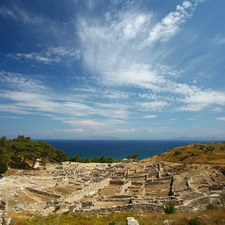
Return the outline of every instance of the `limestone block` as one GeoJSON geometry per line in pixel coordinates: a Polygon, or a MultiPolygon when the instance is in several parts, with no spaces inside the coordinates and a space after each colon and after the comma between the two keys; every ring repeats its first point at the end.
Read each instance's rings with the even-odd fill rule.
{"type": "Polygon", "coordinates": [[[139,225],[139,222],[133,217],[127,217],[127,225],[139,225]]]}

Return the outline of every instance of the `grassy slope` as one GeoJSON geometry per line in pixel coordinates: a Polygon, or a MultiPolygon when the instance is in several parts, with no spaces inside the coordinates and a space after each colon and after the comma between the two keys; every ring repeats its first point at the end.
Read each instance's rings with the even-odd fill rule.
{"type": "Polygon", "coordinates": [[[138,220],[140,225],[159,225],[163,224],[180,225],[196,224],[197,225],[209,225],[216,224],[220,225],[225,224],[225,208],[222,207],[216,210],[206,210],[201,212],[189,213],[183,213],[167,214],[159,212],[147,213],[107,213],[97,213],[76,214],[72,213],[59,215],[55,214],[45,217],[44,216],[32,215],[16,214],[16,218],[14,216],[11,225],[66,225],[70,224],[77,225],[126,225],[126,217],[134,216],[138,220]],[[189,222],[194,219],[199,221],[193,224],[189,222]],[[165,219],[171,222],[169,223],[164,223],[165,219]]]}
{"type": "Polygon", "coordinates": [[[177,147],[172,149],[157,156],[148,159],[144,159],[143,162],[158,161],[180,162],[183,163],[197,163],[212,164],[216,164],[225,165],[225,142],[221,142],[219,143],[215,143],[205,144],[201,143],[197,144],[190,144],[186,146],[177,147]]]}

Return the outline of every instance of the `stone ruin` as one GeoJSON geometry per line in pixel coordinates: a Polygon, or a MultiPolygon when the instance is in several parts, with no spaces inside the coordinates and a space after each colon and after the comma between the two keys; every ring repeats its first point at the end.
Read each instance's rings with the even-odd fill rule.
{"type": "Polygon", "coordinates": [[[90,211],[97,212],[134,211],[143,211],[147,212],[156,211],[162,211],[164,205],[172,203],[182,211],[189,211],[205,209],[206,205],[210,203],[220,205],[224,201],[225,177],[219,170],[209,165],[186,165],[175,163],[160,162],[155,163],[120,162],[109,165],[105,164],[88,163],[90,164],[64,162],[62,165],[51,165],[46,170],[24,171],[18,171],[13,175],[4,178],[0,180],[0,196],[9,206],[2,211],[26,212],[39,213],[45,215],[52,213],[75,212],[86,212],[90,211]]]}
{"type": "Polygon", "coordinates": [[[0,201],[0,225],[10,225],[11,221],[11,218],[8,216],[6,208],[6,202],[4,201],[0,201]]]}

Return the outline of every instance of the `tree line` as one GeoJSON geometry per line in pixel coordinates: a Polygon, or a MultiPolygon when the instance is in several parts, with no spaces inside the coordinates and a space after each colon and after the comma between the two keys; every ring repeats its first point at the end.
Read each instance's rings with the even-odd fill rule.
{"type": "MultiPolygon", "coordinates": [[[[45,167],[47,162],[53,162],[60,163],[66,161],[88,163],[94,162],[95,163],[112,163],[117,161],[112,157],[107,157],[104,155],[100,157],[90,158],[81,158],[77,155],[68,158],[67,154],[63,150],[59,149],[55,149],[51,144],[41,141],[32,141],[30,137],[26,137],[23,135],[19,135],[18,137],[11,140],[7,140],[5,135],[0,138],[0,175],[6,172],[9,165],[11,168],[26,169],[33,169],[38,159],[41,159],[41,162],[45,169],[45,167]]],[[[137,160],[139,154],[135,154],[131,156],[127,156],[127,159],[137,160]]]]}
{"type": "Polygon", "coordinates": [[[69,157],[69,161],[74,162],[89,163],[93,162],[94,163],[112,163],[117,161],[112,157],[107,157],[104,155],[100,157],[88,158],[90,157],[84,158],[80,158],[80,156],[76,155],[74,157],[73,155],[70,159],[69,157]]]}
{"type": "Polygon", "coordinates": [[[17,138],[11,140],[7,140],[5,135],[0,138],[0,174],[4,174],[7,170],[9,165],[13,167],[24,169],[29,169],[27,168],[33,169],[36,163],[39,158],[41,159],[41,163],[45,166],[47,162],[56,162],[60,163],[68,160],[67,154],[63,150],[59,149],[55,149],[53,146],[48,143],[41,141],[32,141],[30,137],[26,137],[20,134],[17,138]]]}
{"type": "MultiPolygon", "coordinates": [[[[79,157],[81,156],[75,155],[71,157],[70,156],[69,161],[74,162],[89,163],[93,162],[94,163],[113,163],[118,161],[116,160],[112,157],[108,157],[104,155],[100,157],[88,158],[90,157],[84,158],[79,157]]],[[[127,159],[130,160],[138,160],[138,156],[139,156],[138,154],[134,154],[130,156],[127,156],[127,159]]]]}

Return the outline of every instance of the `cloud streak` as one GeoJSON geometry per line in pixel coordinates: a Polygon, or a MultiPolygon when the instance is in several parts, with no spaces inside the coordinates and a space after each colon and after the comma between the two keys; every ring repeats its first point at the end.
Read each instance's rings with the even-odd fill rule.
{"type": "Polygon", "coordinates": [[[8,58],[17,60],[26,61],[34,61],[40,63],[49,64],[67,62],[67,63],[81,59],[80,58],[80,51],[74,48],[71,49],[63,47],[47,47],[49,48],[45,51],[39,52],[40,53],[35,52],[27,53],[10,53],[5,56],[8,57],[8,58]]]}

